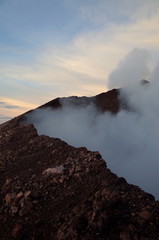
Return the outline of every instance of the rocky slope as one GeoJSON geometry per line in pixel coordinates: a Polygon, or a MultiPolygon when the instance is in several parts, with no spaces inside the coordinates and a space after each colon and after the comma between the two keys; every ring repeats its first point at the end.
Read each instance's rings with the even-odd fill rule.
{"type": "MultiPolygon", "coordinates": [[[[80,240],[159,240],[159,202],[155,201],[153,196],[142,191],[139,187],[128,184],[124,178],[119,178],[108,169],[105,162],[98,152],[91,152],[84,148],[75,148],[71,146],[59,139],[46,136],[38,136],[38,135],[33,125],[24,125],[20,124],[24,116],[20,116],[0,126],[0,232],[0,239],[5,240],[71,240],[73,239],[80,240]]],[[[100,108],[102,100],[104,109],[104,95],[100,95],[100,108]]]]}

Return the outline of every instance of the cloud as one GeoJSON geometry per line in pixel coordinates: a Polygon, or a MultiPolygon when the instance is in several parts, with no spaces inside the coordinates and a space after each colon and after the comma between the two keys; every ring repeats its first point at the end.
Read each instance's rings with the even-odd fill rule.
{"type": "Polygon", "coordinates": [[[36,107],[37,107],[37,105],[29,103],[29,102],[20,101],[16,99],[12,98],[0,97],[0,107],[1,115],[7,117],[9,116],[9,118],[14,117],[23,113],[27,111],[36,107]]]}
{"type": "Polygon", "coordinates": [[[134,49],[126,56],[124,60],[120,62],[117,68],[111,73],[109,77],[108,82],[110,88],[117,88],[128,85],[133,84],[136,82],[138,82],[143,79],[148,78],[150,74],[149,65],[149,61],[150,57],[148,51],[141,49],[134,49]]]}
{"type": "Polygon", "coordinates": [[[13,106],[14,107],[15,105],[15,108],[22,108],[26,107],[35,108],[36,105],[32,104],[28,102],[21,101],[16,99],[8,98],[4,97],[0,97],[0,104],[5,106],[5,105],[9,106],[13,106]]]}
{"type": "MultiPolygon", "coordinates": [[[[106,26],[104,25],[99,29],[92,29],[86,32],[80,33],[68,42],[64,44],[46,43],[42,49],[38,49],[26,63],[3,64],[0,70],[0,74],[6,78],[10,78],[43,84],[47,84],[53,87],[58,84],[62,90],[62,88],[69,91],[69,87],[74,83],[80,86],[87,84],[91,85],[90,79],[102,88],[103,88],[109,75],[118,63],[121,58],[133,48],[143,48],[149,50],[154,56],[159,49],[158,45],[159,39],[158,23],[159,19],[158,15],[154,15],[151,19],[143,19],[132,22],[127,22],[120,24],[110,24],[106,26]],[[65,89],[65,83],[69,86],[65,89]],[[27,63],[31,61],[31,64],[27,63]]],[[[83,93],[79,90],[79,94],[83,93]]]]}
{"type": "MultiPolygon", "coordinates": [[[[48,109],[40,109],[28,115],[28,122],[32,122],[35,126],[40,134],[45,134],[54,137],[58,137],[76,147],[85,146],[89,149],[94,150],[98,150],[106,161],[110,169],[117,174],[126,178],[128,182],[138,185],[143,189],[155,195],[158,200],[159,198],[158,184],[159,166],[159,160],[158,162],[159,150],[158,146],[159,138],[159,106],[158,108],[159,97],[158,93],[159,87],[159,76],[156,74],[159,68],[157,64],[155,70],[151,70],[151,76],[153,76],[153,80],[151,84],[146,85],[136,84],[132,85],[130,79],[120,83],[129,83],[127,87],[122,89],[120,97],[126,99],[130,107],[129,111],[121,110],[116,116],[109,113],[99,113],[96,108],[92,105],[85,107],[74,106],[65,102],[65,98],[62,102],[64,108],[56,110],[48,109]]],[[[138,66],[141,66],[141,73],[146,68],[142,66],[141,61],[144,54],[147,56],[147,52],[138,49],[133,51],[128,54],[123,63],[119,65],[118,70],[119,75],[114,75],[121,79],[124,77],[123,72],[127,72],[127,67],[131,66],[132,62],[137,61],[129,71],[140,73],[138,66]],[[139,54],[139,57],[135,58],[133,57],[137,55],[139,54]]],[[[129,75],[125,75],[126,79],[129,75]]],[[[138,74],[134,76],[138,77],[138,74]]]]}
{"type": "Polygon", "coordinates": [[[120,23],[124,21],[129,21],[130,17],[131,19],[131,14],[136,11],[139,7],[139,2],[133,1],[133,3],[129,2],[131,1],[127,1],[119,0],[121,1],[115,0],[110,2],[110,1],[105,0],[101,0],[97,2],[95,1],[86,1],[86,4],[81,4],[80,8],[80,12],[81,16],[85,21],[89,21],[96,25],[101,26],[101,24],[112,23],[120,23]]]}
{"type": "Polygon", "coordinates": [[[13,105],[9,105],[5,102],[0,102],[0,108],[14,109],[15,108],[22,108],[19,106],[13,105]]]}
{"type": "Polygon", "coordinates": [[[149,0],[145,0],[143,3],[143,0],[136,0],[132,1],[130,0],[126,1],[122,0],[115,0],[110,2],[109,0],[101,0],[97,2],[95,1],[86,1],[86,3],[82,5],[81,4],[80,11],[82,16],[85,20],[90,21],[99,25],[107,23],[116,23],[120,25],[121,23],[126,22],[135,21],[139,19],[149,19],[153,17],[157,12],[159,8],[159,4],[158,1],[154,0],[150,2],[149,0]]]}

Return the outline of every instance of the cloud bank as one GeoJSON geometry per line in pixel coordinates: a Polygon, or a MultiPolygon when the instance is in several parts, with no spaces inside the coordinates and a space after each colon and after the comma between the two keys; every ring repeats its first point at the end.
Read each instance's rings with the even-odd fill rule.
{"type": "Polygon", "coordinates": [[[159,100],[158,89],[159,91],[159,68],[158,64],[152,71],[148,64],[148,53],[143,50],[135,49],[127,55],[125,59],[119,65],[111,74],[109,78],[109,82],[112,87],[117,85],[120,87],[126,84],[126,87],[121,89],[120,94],[120,98],[124,99],[128,102],[129,110],[121,110],[115,116],[108,112],[104,113],[99,113],[93,104],[86,107],[82,107],[74,106],[62,100],[63,108],[58,110],[46,109],[40,109],[28,115],[28,122],[32,122],[35,126],[40,134],[45,134],[54,137],[58,137],[64,140],[68,143],[76,147],[85,146],[91,150],[98,150],[106,161],[110,169],[117,174],[126,178],[128,182],[138,185],[144,190],[154,194],[159,200],[159,189],[158,185],[159,165],[159,108],[158,104],[159,100]],[[145,84],[137,83],[141,79],[145,77],[148,73],[151,84],[145,84]]]}

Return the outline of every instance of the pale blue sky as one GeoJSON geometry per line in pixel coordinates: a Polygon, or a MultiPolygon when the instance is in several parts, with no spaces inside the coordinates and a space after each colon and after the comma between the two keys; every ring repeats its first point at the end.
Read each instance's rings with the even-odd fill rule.
{"type": "Polygon", "coordinates": [[[80,95],[92,95],[97,94],[108,89],[108,76],[117,66],[120,61],[131,51],[135,48],[147,49],[152,57],[152,62],[158,61],[159,39],[159,0],[153,0],[80,0],[0,0],[0,102],[6,103],[0,105],[0,118],[15,116],[59,96],[80,95]]]}

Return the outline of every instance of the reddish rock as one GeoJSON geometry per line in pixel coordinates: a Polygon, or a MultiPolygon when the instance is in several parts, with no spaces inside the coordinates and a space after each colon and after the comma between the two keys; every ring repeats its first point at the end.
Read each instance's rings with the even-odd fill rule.
{"type": "Polygon", "coordinates": [[[30,196],[31,192],[32,191],[28,191],[24,193],[24,197],[26,198],[30,196]]]}
{"type": "Polygon", "coordinates": [[[59,167],[45,169],[42,173],[42,175],[47,174],[58,174],[63,172],[63,167],[61,166],[57,166],[59,167]]]}
{"type": "Polygon", "coordinates": [[[8,178],[7,180],[6,178],[6,184],[10,184],[12,180],[13,179],[8,178]]]}
{"type": "Polygon", "coordinates": [[[24,206],[19,212],[20,217],[21,216],[24,216],[28,214],[30,212],[31,208],[24,206]]]}
{"type": "Polygon", "coordinates": [[[16,196],[17,199],[21,198],[24,194],[22,193],[24,192],[19,192],[16,196]]]}
{"type": "Polygon", "coordinates": [[[20,223],[16,223],[16,224],[13,229],[12,232],[12,236],[16,238],[18,234],[21,230],[22,229],[22,225],[20,223]]]}
{"type": "Polygon", "coordinates": [[[14,214],[18,212],[18,207],[15,206],[11,206],[11,210],[12,214],[14,214]]]}
{"type": "Polygon", "coordinates": [[[7,195],[6,193],[5,200],[8,205],[9,204],[15,199],[16,195],[15,193],[8,193],[7,195]]]}
{"type": "Polygon", "coordinates": [[[151,216],[151,214],[147,209],[143,209],[138,213],[140,214],[138,214],[140,218],[144,220],[148,220],[151,216]]]}

